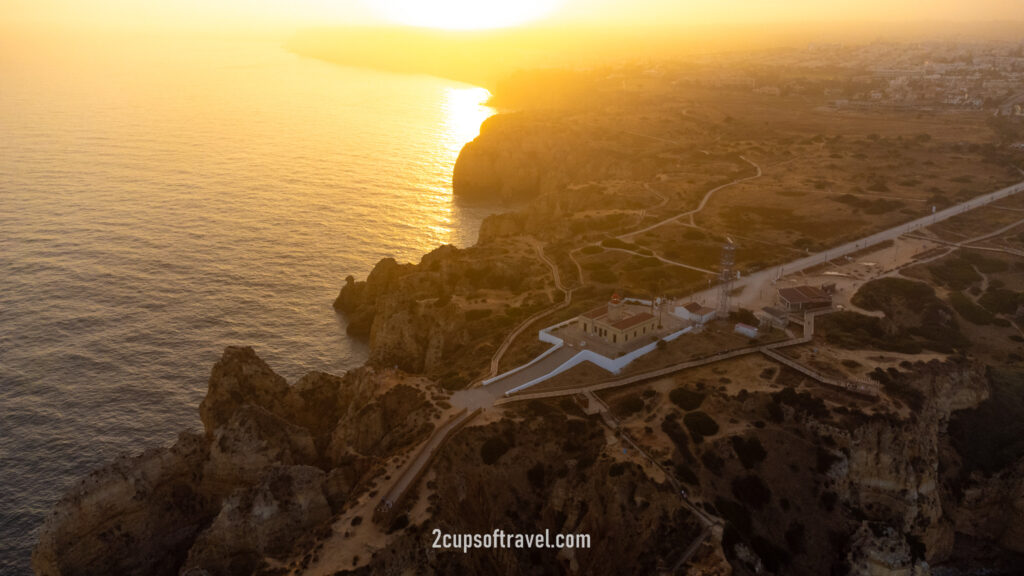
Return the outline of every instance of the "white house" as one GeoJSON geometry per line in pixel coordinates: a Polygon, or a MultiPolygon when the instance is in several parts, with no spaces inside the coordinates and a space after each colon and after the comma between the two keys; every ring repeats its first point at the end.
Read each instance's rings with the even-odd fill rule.
{"type": "Polygon", "coordinates": [[[698,324],[705,324],[715,318],[716,314],[716,310],[701,305],[696,302],[691,302],[675,308],[675,315],[685,320],[689,320],[698,324]]]}

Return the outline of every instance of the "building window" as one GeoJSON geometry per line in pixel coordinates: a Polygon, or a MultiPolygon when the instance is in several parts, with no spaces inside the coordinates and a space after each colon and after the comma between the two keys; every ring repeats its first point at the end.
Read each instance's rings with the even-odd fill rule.
{"type": "Polygon", "coordinates": [[[617,342],[617,335],[613,335],[613,337],[612,342],[615,343],[617,342]]]}

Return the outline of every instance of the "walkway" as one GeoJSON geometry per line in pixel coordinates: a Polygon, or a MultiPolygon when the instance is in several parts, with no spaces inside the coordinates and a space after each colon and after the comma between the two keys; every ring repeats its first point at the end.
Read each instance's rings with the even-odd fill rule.
{"type": "Polygon", "coordinates": [[[391,510],[400,500],[426,469],[427,465],[434,457],[438,448],[460,427],[467,423],[479,413],[479,409],[471,411],[464,409],[450,418],[445,424],[435,430],[425,443],[421,447],[414,458],[408,463],[395,482],[381,500],[380,510],[386,512],[391,510]]]}
{"type": "Polygon", "coordinates": [[[564,297],[562,302],[551,307],[537,312],[518,325],[512,332],[508,334],[492,357],[488,373],[472,382],[469,387],[477,386],[483,381],[497,376],[501,359],[518,336],[536,321],[571,305],[572,299],[572,291],[563,285],[557,265],[545,255],[541,243],[530,237],[528,241],[536,252],[538,257],[551,269],[552,275],[556,288],[563,292],[564,297]]]}

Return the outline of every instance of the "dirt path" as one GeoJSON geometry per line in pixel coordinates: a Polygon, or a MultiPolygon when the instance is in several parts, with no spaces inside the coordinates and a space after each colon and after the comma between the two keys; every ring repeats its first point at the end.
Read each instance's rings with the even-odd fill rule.
{"type": "Polygon", "coordinates": [[[707,192],[702,199],[697,208],[681,213],[639,230],[633,231],[615,237],[621,240],[631,239],[637,235],[644,233],[685,217],[690,217],[690,224],[693,224],[693,216],[703,211],[707,204],[715,193],[721,190],[735,185],[744,182],[762,177],[762,171],[761,167],[743,156],[739,157],[756,169],[756,175],[740,178],[714,188],[707,192]]]}
{"type": "MultiPolygon", "coordinates": [[[[483,381],[497,376],[501,359],[518,336],[536,321],[570,305],[572,301],[572,290],[564,286],[561,279],[559,270],[556,264],[547,257],[544,253],[542,244],[535,239],[529,237],[528,241],[534,249],[538,257],[550,268],[556,288],[563,292],[564,297],[562,302],[532,315],[517,326],[512,332],[508,334],[492,357],[488,373],[471,383],[470,388],[480,385],[483,381]]],[[[582,282],[582,271],[577,263],[575,263],[580,272],[582,282]]]]}

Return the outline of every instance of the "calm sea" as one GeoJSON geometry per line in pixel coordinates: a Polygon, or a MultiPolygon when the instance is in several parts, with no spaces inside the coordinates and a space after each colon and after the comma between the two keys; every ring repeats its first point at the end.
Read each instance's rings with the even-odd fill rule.
{"type": "Polygon", "coordinates": [[[125,47],[83,43],[70,50],[41,43],[29,51],[5,48],[0,56],[0,574],[26,574],[38,526],[54,503],[76,478],[120,454],[172,442],[179,430],[199,428],[197,411],[211,367],[226,344],[248,344],[290,382],[310,370],[341,372],[364,361],[366,347],[349,339],[330,305],[346,275],[364,276],[382,256],[412,261],[439,244],[472,245],[480,220],[496,207],[464,207],[451,199],[450,178],[457,152],[493,111],[482,105],[488,95],[483,89],[443,80],[348,69],[291,55],[275,40],[209,40],[125,47]]]}

